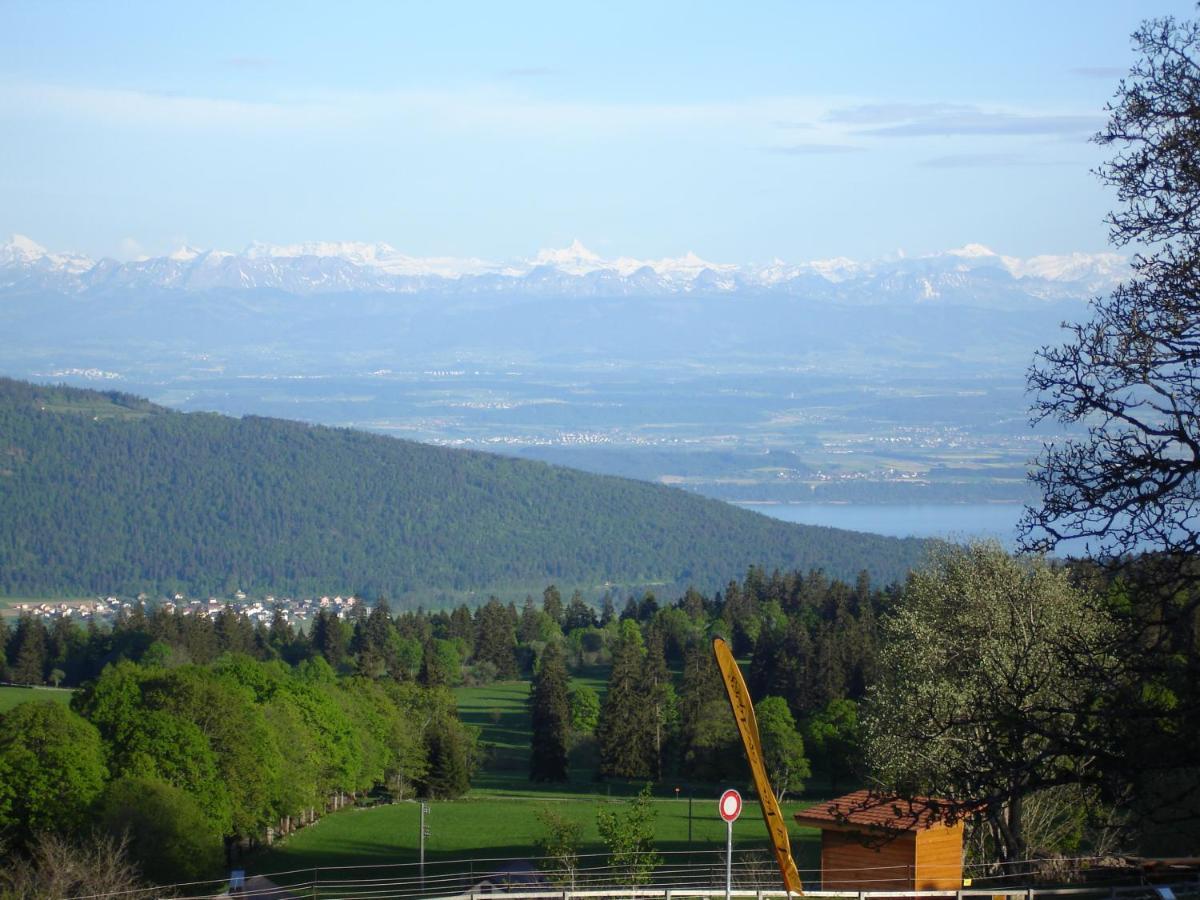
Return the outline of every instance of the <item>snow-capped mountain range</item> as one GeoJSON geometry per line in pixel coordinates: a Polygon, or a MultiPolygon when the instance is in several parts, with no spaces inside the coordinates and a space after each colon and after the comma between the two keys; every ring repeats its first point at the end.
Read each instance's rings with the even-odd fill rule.
{"type": "Polygon", "coordinates": [[[49,251],[27,237],[16,235],[0,246],[0,289],[6,293],[47,292],[70,294],[135,290],[199,291],[268,289],[289,294],[346,293],[552,294],[565,296],[653,296],[677,294],[790,294],[855,302],[879,302],[898,295],[914,301],[1001,302],[1012,296],[1048,300],[1084,298],[1109,291],[1128,274],[1128,260],[1114,252],[1021,258],[1001,255],[979,244],[923,256],[900,256],[864,262],[841,258],[795,263],[774,260],[768,264],[742,265],[709,262],[693,254],[664,259],[603,258],[576,241],[566,248],[542,250],[529,259],[500,263],[474,258],[408,256],[385,243],[320,242],[284,245],[254,243],[239,253],[182,247],[167,255],[124,262],[49,251]]]}

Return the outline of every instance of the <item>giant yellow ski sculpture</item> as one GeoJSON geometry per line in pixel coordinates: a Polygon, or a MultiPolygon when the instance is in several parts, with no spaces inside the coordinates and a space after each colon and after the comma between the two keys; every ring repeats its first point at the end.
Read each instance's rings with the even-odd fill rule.
{"type": "Polygon", "coordinates": [[[713,649],[751,769],[765,824],[771,839],[775,856],[786,890],[791,893],[803,894],[802,883],[791,853],[787,827],[768,779],[759,731],[751,699],[739,669],[727,644],[719,637],[713,640],[713,649]]]}

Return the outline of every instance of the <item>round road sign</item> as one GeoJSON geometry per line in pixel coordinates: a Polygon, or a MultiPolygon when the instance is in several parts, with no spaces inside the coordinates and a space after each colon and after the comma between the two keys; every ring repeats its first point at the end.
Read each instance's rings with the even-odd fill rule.
{"type": "Polygon", "coordinates": [[[719,811],[721,818],[727,822],[731,823],[737,819],[740,815],[742,810],[742,799],[738,791],[733,789],[729,789],[722,794],[719,801],[719,811]]]}

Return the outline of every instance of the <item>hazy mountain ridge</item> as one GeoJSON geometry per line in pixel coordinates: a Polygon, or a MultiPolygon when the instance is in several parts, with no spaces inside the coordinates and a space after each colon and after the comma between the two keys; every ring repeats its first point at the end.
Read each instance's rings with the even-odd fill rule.
{"type": "Polygon", "coordinates": [[[1015,302],[1080,299],[1110,290],[1127,274],[1127,260],[1113,253],[1017,258],[1002,255],[974,243],[945,253],[861,262],[841,258],[793,264],[777,260],[764,265],[737,265],[709,262],[689,253],[682,257],[648,260],[625,257],[605,259],[576,242],[567,248],[541,251],[530,259],[501,264],[474,258],[422,258],[405,255],[384,243],[320,242],[278,246],[255,243],[240,253],[184,247],[166,256],[123,262],[50,252],[19,234],[0,248],[0,291],[17,294],[48,291],[66,294],[101,294],[124,290],[164,290],[194,292],[221,290],[271,290],[300,295],[334,293],[561,296],[570,297],[775,294],[853,304],[905,301],[1011,305],[1015,302]]]}
{"type": "Polygon", "coordinates": [[[287,420],[176,413],[124,394],[42,386],[0,378],[0,577],[0,593],[30,595],[186,590],[200,594],[239,587],[279,593],[344,591],[428,599],[444,592],[539,589],[551,581],[597,595],[605,585],[718,588],[753,564],[790,569],[820,568],[847,580],[866,569],[878,581],[898,579],[923,556],[925,542],[786,524],[676,489],[471,451],[446,449],[355,431],[312,426],[287,420]]]}

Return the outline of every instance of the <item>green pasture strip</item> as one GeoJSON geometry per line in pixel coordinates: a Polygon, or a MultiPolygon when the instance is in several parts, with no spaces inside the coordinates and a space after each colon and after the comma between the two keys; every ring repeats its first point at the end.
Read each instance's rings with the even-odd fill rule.
{"type": "MultiPolygon", "coordinates": [[[[426,846],[427,874],[472,871],[476,866],[457,864],[464,859],[524,860],[537,855],[536,840],[543,830],[536,814],[544,806],[583,825],[583,853],[603,853],[596,824],[597,812],[611,801],[596,797],[486,798],[433,802],[426,822],[430,833],[426,846]]],[[[259,874],[294,872],[278,880],[294,884],[310,881],[315,870],[347,866],[384,866],[415,863],[418,858],[419,803],[407,802],[379,807],[347,810],[329,815],[246,861],[247,871],[259,874]]],[[[660,852],[719,851],[724,848],[726,826],[717,813],[716,795],[693,801],[690,841],[689,845],[689,804],[686,797],[654,800],[656,847],[660,852]]],[[[768,849],[768,839],[757,802],[748,800],[734,831],[735,850],[768,849]]],[[[819,831],[791,826],[793,851],[800,869],[815,869],[819,864],[819,831]]],[[[807,799],[784,804],[784,817],[790,822],[795,813],[815,802],[807,799]]],[[[416,871],[395,868],[389,877],[403,877],[416,871]]],[[[389,874],[378,868],[369,877],[384,877],[389,874]]],[[[488,867],[481,863],[478,869],[485,875],[488,867]]]]}
{"type": "Polygon", "coordinates": [[[0,686],[0,712],[6,711],[24,702],[49,700],[62,703],[68,705],[74,690],[68,689],[57,689],[49,687],[36,687],[35,688],[0,686]]]}
{"type": "MultiPolygon", "coordinates": [[[[565,784],[537,784],[529,781],[529,765],[531,726],[528,705],[530,683],[527,679],[497,682],[479,687],[462,687],[455,689],[459,715],[463,722],[480,729],[479,739],[485,752],[482,764],[473,777],[471,796],[577,796],[581,795],[622,796],[636,794],[640,786],[606,785],[595,782],[596,761],[593,748],[584,743],[570,754],[569,782],[565,784]]],[[[603,699],[607,685],[608,667],[591,667],[571,677],[571,682],[589,685],[603,699]]]]}

